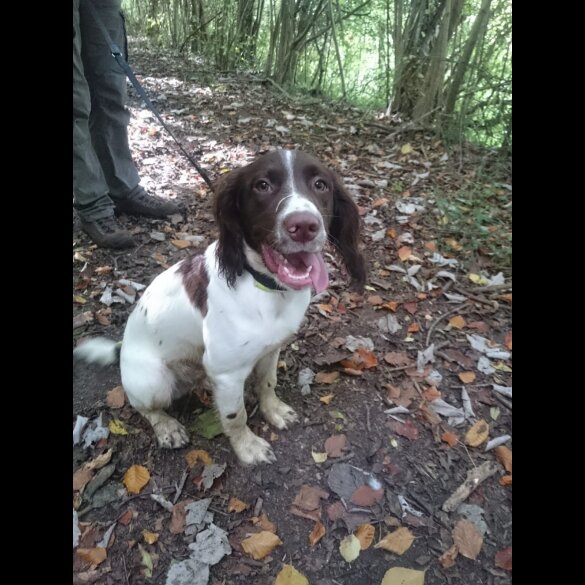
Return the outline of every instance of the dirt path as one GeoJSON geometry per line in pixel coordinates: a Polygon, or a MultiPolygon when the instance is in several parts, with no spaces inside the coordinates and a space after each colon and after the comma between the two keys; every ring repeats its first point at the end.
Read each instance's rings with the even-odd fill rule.
{"type": "MultiPolygon", "coordinates": [[[[284,564],[292,564],[314,585],[379,584],[390,567],[403,567],[426,572],[424,584],[480,585],[512,583],[504,550],[511,546],[511,477],[499,461],[507,456],[506,448],[485,452],[485,441],[471,430],[480,447],[465,445],[466,434],[477,420],[489,423],[489,439],[512,434],[511,402],[492,387],[511,387],[511,282],[489,286],[469,273],[494,276],[498,271],[488,256],[469,257],[447,231],[435,204],[437,190],[452,192],[472,186],[478,157],[452,162],[438,142],[423,133],[392,136],[393,128],[357,111],[320,102],[294,102],[250,77],[212,75],[195,62],[180,65],[166,55],[153,55],[137,44],[133,64],[166,117],[214,177],[248,161],[257,153],[273,147],[297,147],[314,153],[340,173],[363,211],[363,241],[371,275],[365,296],[349,295],[335,257],[328,256],[333,281],[328,292],[313,303],[296,341],[282,352],[278,390],[300,415],[300,424],[278,434],[256,413],[249,419],[253,430],[273,443],[277,463],[246,470],[238,465],[224,436],[206,440],[194,431],[210,400],[202,393],[177,406],[177,415],[192,431],[193,446],[175,452],[159,451],[145,422],[127,405],[120,407],[106,394],[121,383],[118,369],[75,366],[73,415],[120,421],[127,434],[113,434],[87,448],[74,446],[73,466],[77,483],[73,501],[80,517],[82,554],[74,552],[74,583],[164,584],[171,560],[186,560],[198,529],[184,526],[184,504],[210,497],[214,524],[226,531],[233,551],[210,569],[209,583],[271,585],[284,564]],[[486,463],[497,470],[453,511],[444,512],[442,506],[469,474],[486,463]],[[349,564],[340,556],[340,542],[364,523],[370,525],[374,543],[349,564]],[[258,561],[242,550],[242,540],[263,530],[276,533],[283,543],[258,561]],[[225,469],[208,490],[204,488],[202,460],[189,467],[185,455],[200,448],[225,469]],[[145,466],[151,479],[138,495],[129,495],[122,481],[131,465],[145,466]],[[373,545],[400,527],[401,542],[390,551],[373,545]],[[98,471],[82,471],[84,464],[111,450],[111,459],[98,471]],[[303,395],[297,377],[306,367],[318,375],[303,395]],[[106,531],[116,521],[103,561],[95,551],[106,531]],[[440,399],[458,409],[459,423],[440,413],[440,399]],[[305,485],[323,490],[320,503],[307,502],[305,485]],[[149,497],[154,492],[176,503],[173,513],[149,497]],[[315,545],[308,541],[319,517],[325,533],[315,545]],[[358,497],[354,492],[372,476],[380,482],[381,490],[363,487],[358,497]],[[250,506],[242,512],[230,511],[230,498],[237,498],[250,506]],[[459,554],[450,565],[445,555],[456,539],[459,554]],[[313,454],[328,453],[327,461],[317,464],[313,454]],[[346,441],[337,457],[332,443],[346,441]],[[384,412],[399,405],[407,414],[384,412]],[[482,349],[477,336],[490,342],[482,349]]],[[[188,204],[188,213],[163,221],[121,217],[140,243],[134,251],[114,252],[93,248],[74,220],[74,341],[101,334],[119,340],[132,305],[115,292],[121,289],[127,299],[141,293],[120,279],[146,285],[163,269],[211,242],[215,236],[210,194],[147,111],[134,100],[130,141],[146,187],[161,196],[175,195],[188,204]],[[110,307],[100,299],[107,289],[114,291],[110,307]]],[[[502,206],[508,201],[499,189],[502,206]]]]}

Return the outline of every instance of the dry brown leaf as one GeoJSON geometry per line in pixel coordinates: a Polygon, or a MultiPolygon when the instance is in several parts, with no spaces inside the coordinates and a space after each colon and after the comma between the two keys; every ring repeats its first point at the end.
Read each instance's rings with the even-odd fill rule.
{"type": "Polygon", "coordinates": [[[510,304],[512,304],[512,293],[508,293],[500,295],[499,294],[498,298],[510,304]]]}
{"type": "Polygon", "coordinates": [[[343,455],[343,451],[346,449],[347,439],[346,434],[341,434],[337,435],[333,435],[327,439],[324,446],[328,456],[334,458],[340,457],[343,455]]]}
{"type": "Polygon", "coordinates": [[[380,500],[384,494],[384,490],[381,488],[375,490],[368,485],[362,485],[353,492],[350,499],[352,503],[362,507],[369,507],[380,500]]]}
{"type": "Polygon", "coordinates": [[[330,372],[317,372],[315,379],[315,383],[322,384],[331,384],[339,379],[340,375],[338,371],[332,371],[330,372]]]}
{"type": "Polygon", "coordinates": [[[144,539],[147,544],[151,544],[151,545],[157,542],[159,538],[159,534],[145,530],[144,529],[142,533],[144,539]]]}
{"type": "Polygon", "coordinates": [[[125,402],[125,395],[124,390],[122,386],[117,386],[108,392],[106,398],[106,402],[109,407],[113,409],[118,409],[123,407],[125,402]]]}
{"type": "Polygon", "coordinates": [[[360,542],[360,546],[361,550],[365,550],[369,548],[373,541],[375,534],[375,529],[373,525],[365,523],[365,524],[359,525],[354,533],[360,542]]]}
{"type": "Polygon", "coordinates": [[[331,393],[320,397],[319,400],[324,404],[329,405],[334,397],[334,395],[335,394],[331,393]]]}
{"type": "Polygon", "coordinates": [[[477,447],[487,440],[489,433],[489,424],[485,420],[481,419],[474,424],[467,432],[465,436],[465,444],[472,447],[477,447]]]}
{"type": "Polygon", "coordinates": [[[107,552],[105,548],[101,547],[96,547],[92,548],[79,548],[76,552],[79,557],[80,558],[91,565],[98,565],[102,563],[107,557],[107,552]]]}
{"type": "Polygon", "coordinates": [[[408,326],[407,331],[409,333],[416,333],[420,331],[420,325],[417,323],[413,323],[408,326]]]}
{"type": "Polygon", "coordinates": [[[309,585],[308,579],[291,565],[284,565],[280,572],[277,575],[273,585],[309,585]]]}
{"type": "Polygon", "coordinates": [[[458,374],[459,379],[465,384],[469,384],[475,381],[476,377],[476,373],[469,371],[467,372],[462,372],[458,374]]]}
{"type": "Polygon", "coordinates": [[[309,511],[318,509],[320,506],[320,499],[328,499],[329,493],[317,486],[302,485],[292,504],[303,510],[309,511]]]}
{"type": "Polygon", "coordinates": [[[384,387],[386,387],[388,398],[392,399],[396,399],[400,397],[401,393],[401,390],[397,387],[390,384],[388,384],[384,387]]]}
{"type": "Polygon", "coordinates": [[[507,447],[503,445],[499,445],[501,446],[496,447],[494,451],[497,459],[503,466],[507,472],[512,473],[512,451],[507,447]]]}
{"type": "Polygon", "coordinates": [[[431,387],[424,391],[423,396],[424,395],[425,400],[430,401],[428,402],[441,398],[441,393],[436,387],[432,386],[431,387]]]}
{"type": "Polygon", "coordinates": [[[93,477],[94,473],[93,470],[85,466],[84,466],[79,469],[73,474],[73,491],[81,491],[93,477]]]}
{"type": "Polygon", "coordinates": [[[397,309],[400,303],[397,301],[388,301],[382,305],[382,308],[385,308],[393,312],[395,312],[397,309]]]}
{"type": "Polygon", "coordinates": [[[404,526],[389,534],[388,534],[373,547],[376,548],[382,548],[396,554],[401,555],[409,549],[414,540],[414,536],[410,530],[404,526]]]}
{"type": "Polygon", "coordinates": [[[512,571],[512,546],[497,552],[495,556],[495,566],[503,569],[508,571],[512,571]]]}
{"type": "Polygon", "coordinates": [[[310,545],[313,546],[318,543],[321,539],[326,533],[326,530],[323,524],[319,521],[317,521],[308,537],[310,545]]]}
{"type": "Polygon", "coordinates": [[[375,199],[372,203],[371,207],[374,209],[384,205],[389,202],[388,198],[384,197],[382,197],[375,199]]]}
{"type": "Polygon", "coordinates": [[[199,460],[205,465],[213,464],[213,460],[209,454],[204,450],[199,449],[195,450],[192,450],[185,455],[186,462],[190,468],[194,467],[199,460]]]}
{"type": "Polygon", "coordinates": [[[391,238],[396,238],[397,234],[396,229],[394,228],[389,228],[387,231],[387,236],[391,238]]]}
{"type": "Polygon", "coordinates": [[[144,466],[138,465],[132,465],[126,472],[123,478],[123,482],[129,493],[135,494],[139,494],[142,489],[146,486],[150,479],[150,473],[144,466]]]}
{"type": "Polygon", "coordinates": [[[123,525],[126,526],[130,523],[133,518],[133,511],[131,510],[127,510],[118,520],[118,522],[123,525]]]}
{"type": "Polygon", "coordinates": [[[416,314],[418,307],[418,303],[415,301],[410,301],[403,304],[404,309],[412,315],[416,314]]]}
{"type": "Polygon", "coordinates": [[[456,240],[452,238],[448,239],[446,239],[445,242],[448,246],[457,251],[458,251],[462,250],[463,246],[456,240]]]}
{"type": "Polygon", "coordinates": [[[258,524],[263,530],[275,533],[276,531],[276,525],[269,520],[266,513],[262,513],[259,517],[253,517],[249,520],[255,525],[258,524]]]}
{"type": "Polygon", "coordinates": [[[110,266],[100,266],[95,269],[95,273],[98,274],[105,274],[109,273],[113,271],[113,268],[110,266]]]}
{"type": "Polygon", "coordinates": [[[454,542],[457,547],[460,554],[472,560],[476,559],[481,549],[483,541],[483,537],[475,525],[470,520],[462,519],[457,523],[452,532],[454,542]]]}
{"type": "Polygon", "coordinates": [[[416,440],[420,437],[420,433],[417,426],[411,419],[407,419],[404,423],[396,421],[392,421],[389,426],[395,433],[399,435],[407,438],[410,440],[416,440]]]}
{"type": "Polygon", "coordinates": [[[399,258],[401,261],[405,261],[409,259],[411,257],[412,253],[412,248],[408,246],[403,246],[399,248],[397,253],[399,258]]]}
{"type": "Polygon", "coordinates": [[[512,351],[512,330],[511,330],[507,332],[505,336],[505,345],[508,350],[512,351]]]}
{"type": "Polygon", "coordinates": [[[233,512],[240,513],[245,510],[249,508],[248,504],[237,498],[231,497],[228,503],[227,509],[229,513],[233,512]]]}
{"type": "Polygon", "coordinates": [[[455,447],[459,441],[457,435],[451,432],[447,431],[441,435],[441,440],[445,442],[451,447],[455,447]]]}
{"type": "Polygon", "coordinates": [[[380,585],[424,585],[425,571],[414,570],[401,567],[393,567],[386,572],[380,585]]]}
{"type": "Polygon", "coordinates": [[[184,249],[190,247],[191,247],[192,243],[188,240],[176,239],[171,239],[171,244],[175,246],[176,248],[180,249],[184,249]]]}
{"type": "Polygon", "coordinates": [[[512,485],[512,474],[508,474],[510,475],[506,475],[500,478],[499,483],[503,486],[508,486],[512,485]]]}
{"type": "Polygon", "coordinates": [[[413,365],[413,361],[409,358],[407,354],[403,352],[389,352],[385,354],[384,359],[387,363],[393,366],[399,367],[413,365]]]}
{"type": "Polygon", "coordinates": [[[462,329],[466,326],[466,322],[464,318],[462,316],[458,315],[451,318],[448,323],[451,327],[458,329],[462,329]]]}
{"type": "Polygon", "coordinates": [[[444,569],[447,569],[455,565],[455,561],[458,554],[458,549],[456,545],[453,545],[438,558],[439,562],[444,569]]]}
{"type": "Polygon", "coordinates": [[[372,306],[377,306],[381,305],[385,302],[384,301],[382,297],[378,295],[370,295],[367,299],[367,303],[372,306]]]}
{"type": "Polygon", "coordinates": [[[260,560],[264,558],[274,550],[279,545],[283,544],[279,537],[273,533],[265,530],[252,535],[242,541],[241,545],[244,551],[248,554],[255,560],[260,560]]]}
{"type": "Polygon", "coordinates": [[[437,250],[437,246],[436,242],[432,241],[430,241],[424,243],[424,247],[431,252],[435,252],[437,250]]]}

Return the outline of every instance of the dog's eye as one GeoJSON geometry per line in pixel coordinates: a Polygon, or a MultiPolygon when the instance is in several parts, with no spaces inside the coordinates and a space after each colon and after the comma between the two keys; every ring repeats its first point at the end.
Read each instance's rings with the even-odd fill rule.
{"type": "Polygon", "coordinates": [[[255,183],[255,189],[261,192],[265,193],[270,191],[271,190],[271,186],[267,181],[263,180],[260,180],[255,183]]]}
{"type": "Polygon", "coordinates": [[[328,186],[326,182],[321,179],[317,179],[314,184],[315,189],[318,191],[324,191],[328,189],[328,186]]]}

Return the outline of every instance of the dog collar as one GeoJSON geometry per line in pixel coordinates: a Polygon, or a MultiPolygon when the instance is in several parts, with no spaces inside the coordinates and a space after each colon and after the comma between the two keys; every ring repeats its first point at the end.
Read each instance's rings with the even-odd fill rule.
{"type": "Polygon", "coordinates": [[[244,265],[244,267],[253,277],[255,281],[255,286],[260,289],[266,292],[286,292],[287,289],[284,288],[277,283],[275,279],[265,274],[259,272],[253,268],[246,262],[244,265]]]}

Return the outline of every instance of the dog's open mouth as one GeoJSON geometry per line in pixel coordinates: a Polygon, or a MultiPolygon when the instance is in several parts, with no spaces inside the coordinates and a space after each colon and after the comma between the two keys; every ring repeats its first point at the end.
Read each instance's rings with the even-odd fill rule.
{"type": "Polygon", "coordinates": [[[328,287],[328,273],[321,253],[298,252],[289,254],[283,254],[270,247],[262,245],[262,256],[265,263],[269,270],[278,276],[279,280],[286,285],[296,289],[304,288],[312,284],[318,294],[323,291],[328,287]]]}

